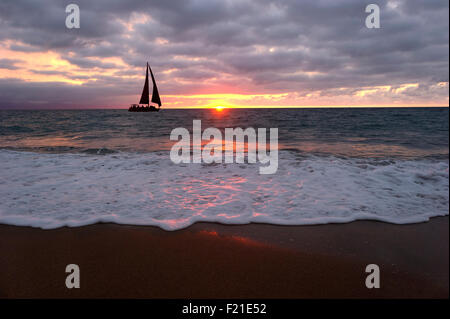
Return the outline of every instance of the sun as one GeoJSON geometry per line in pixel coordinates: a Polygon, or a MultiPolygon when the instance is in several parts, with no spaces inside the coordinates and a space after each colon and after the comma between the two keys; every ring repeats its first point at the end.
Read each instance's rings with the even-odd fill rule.
{"type": "Polygon", "coordinates": [[[216,111],[220,112],[225,108],[222,106],[217,106],[215,107],[216,111]]]}

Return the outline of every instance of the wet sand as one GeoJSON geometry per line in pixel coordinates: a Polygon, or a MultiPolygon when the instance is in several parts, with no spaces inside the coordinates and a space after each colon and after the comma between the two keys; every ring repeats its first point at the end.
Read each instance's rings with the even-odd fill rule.
{"type": "Polygon", "coordinates": [[[155,227],[99,224],[75,228],[61,228],[52,230],[0,225],[0,297],[7,298],[377,298],[449,298],[449,217],[437,217],[426,223],[407,225],[397,225],[368,221],[359,221],[346,224],[335,224],[308,226],[280,226],[261,224],[239,225],[223,225],[212,223],[199,223],[183,230],[168,232],[155,227]],[[365,285],[365,266],[374,263],[381,269],[381,289],[367,289],[365,285]],[[67,289],[65,267],[69,264],[78,264],[81,272],[81,289],[67,289]]]}

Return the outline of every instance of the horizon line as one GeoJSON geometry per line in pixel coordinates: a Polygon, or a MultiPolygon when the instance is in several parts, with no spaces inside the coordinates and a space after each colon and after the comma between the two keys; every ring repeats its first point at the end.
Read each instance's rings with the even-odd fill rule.
{"type": "MultiPolygon", "coordinates": [[[[449,105],[407,105],[403,106],[399,105],[372,105],[350,106],[342,106],[338,105],[334,106],[226,106],[219,105],[215,106],[197,106],[175,107],[163,107],[160,109],[167,110],[180,110],[184,109],[188,110],[195,109],[215,109],[219,107],[223,109],[302,109],[337,108],[335,109],[344,108],[449,108],[449,105]]],[[[127,107],[89,107],[69,108],[55,108],[51,107],[37,108],[1,108],[0,106],[0,110],[68,110],[127,110],[127,107]]]]}

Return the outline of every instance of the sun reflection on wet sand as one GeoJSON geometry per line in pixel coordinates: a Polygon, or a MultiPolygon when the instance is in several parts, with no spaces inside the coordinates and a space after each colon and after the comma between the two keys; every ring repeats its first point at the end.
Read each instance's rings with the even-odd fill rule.
{"type": "Polygon", "coordinates": [[[218,231],[212,230],[202,230],[197,232],[197,234],[204,236],[208,236],[218,238],[247,246],[260,247],[271,247],[272,245],[255,240],[248,237],[236,235],[233,235],[219,234],[218,231]]]}

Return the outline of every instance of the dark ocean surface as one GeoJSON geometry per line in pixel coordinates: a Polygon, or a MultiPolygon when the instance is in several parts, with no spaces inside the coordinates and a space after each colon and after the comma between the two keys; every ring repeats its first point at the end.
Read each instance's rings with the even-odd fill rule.
{"type": "Polygon", "coordinates": [[[449,134],[448,127],[448,108],[390,108],[377,109],[359,108],[357,109],[226,109],[221,112],[214,110],[163,110],[158,113],[130,113],[125,110],[85,110],[0,111],[0,148],[4,148],[46,152],[89,152],[101,149],[105,151],[137,151],[146,152],[170,149],[169,135],[172,129],[182,126],[192,131],[192,119],[202,119],[202,128],[215,127],[222,130],[227,127],[278,128],[280,149],[293,149],[309,153],[316,153],[357,157],[448,157],[449,134]]]}

